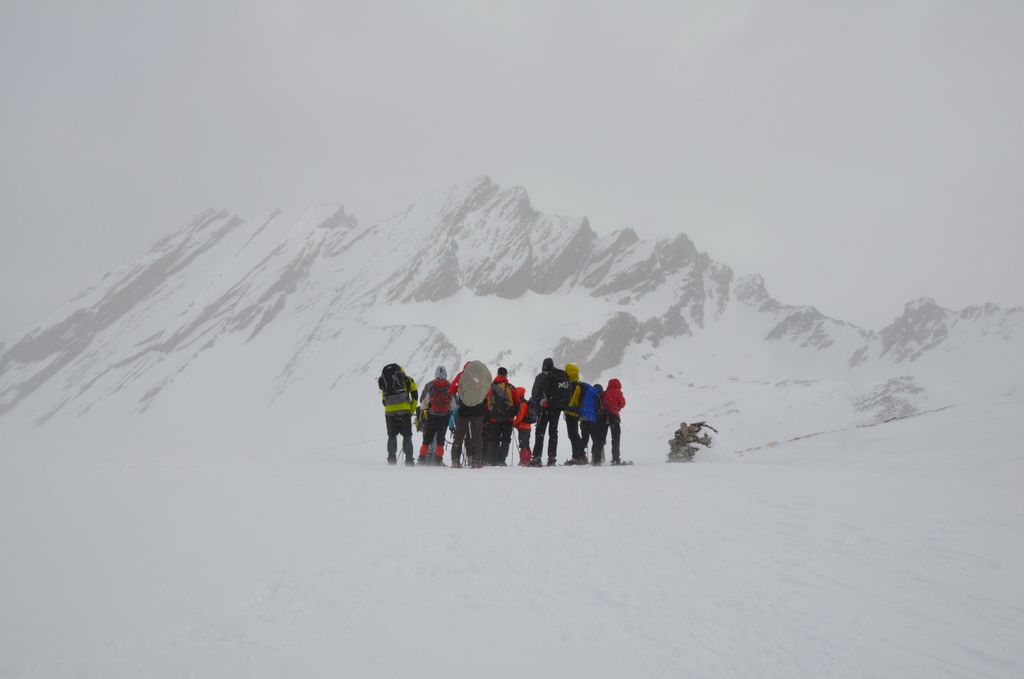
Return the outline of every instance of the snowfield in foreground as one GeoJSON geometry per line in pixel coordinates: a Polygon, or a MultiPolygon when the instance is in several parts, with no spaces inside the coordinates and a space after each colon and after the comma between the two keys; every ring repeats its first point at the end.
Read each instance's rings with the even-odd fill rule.
{"type": "Polygon", "coordinates": [[[1024,461],[1016,427],[1024,415],[1020,398],[965,407],[872,427],[856,427],[738,455],[717,448],[692,464],[663,464],[663,450],[643,451],[634,467],[457,470],[387,467],[378,440],[346,446],[277,450],[239,445],[95,444],[50,436],[7,437],[0,460],[0,676],[5,677],[608,677],[1020,677],[1024,675],[1024,461]]]}

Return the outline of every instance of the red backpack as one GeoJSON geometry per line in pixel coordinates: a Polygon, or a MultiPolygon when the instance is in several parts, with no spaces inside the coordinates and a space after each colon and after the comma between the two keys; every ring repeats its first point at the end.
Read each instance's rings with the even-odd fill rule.
{"type": "Polygon", "coordinates": [[[451,395],[449,392],[449,382],[445,379],[435,379],[432,384],[430,394],[429,410],[432,415],[445,415],[449,414],[451,407],[451,395]]]}

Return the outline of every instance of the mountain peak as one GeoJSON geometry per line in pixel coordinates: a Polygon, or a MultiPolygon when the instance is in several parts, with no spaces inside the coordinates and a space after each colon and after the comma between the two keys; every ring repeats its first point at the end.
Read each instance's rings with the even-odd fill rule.
{"type": "Polygon", "coordinates": [[[920,297],[916,299],[908,301],[905,305],[904,315],[910,314],[933,313],[937,310],[944,313],[948,311],[938,305],[934,299],[930,297],[920,297]]]}
{"type": "MultiPolygon", "coordinates": [[[[330,229],[350,229],[355,227],[359,224],[355,217],[347,213],[343,205],[339,204],[324,204],[334,210],[325,218],[315,225],[317,228],[330,229]]],[[[280,211],[276,210],[271,214],[272,218],[280,215],[280,211]]]]}
{"type": "Polygon", "coordinates": [[[749,274],[736,279],[733,289],[736,299],[740,302],[763,311],[775,310],[782,307],[767,291],[764,279],[760,274],[749,274]]]}
{"type": "Polygon", "coordinates": [[[897,362],[907,360],[914,361],[925,352],[943,342],[949,335],[948,323],[951,313],[937,304],[933,298],[922,297],[906,303],[903,314],[881,331],[882,349],[881,355],[890,357],[897,362]]]}

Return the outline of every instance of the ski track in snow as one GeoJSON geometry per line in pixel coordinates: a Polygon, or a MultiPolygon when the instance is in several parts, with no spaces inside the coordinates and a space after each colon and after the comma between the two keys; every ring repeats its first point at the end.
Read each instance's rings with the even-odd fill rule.
{"type": "MultiPolygon", "coordinates": [[[[1024,677],[1024,509],[1021,456],[1013,446],[990,445],[962,459],[967,435],[937,431],[933,420],[892,424],[885,445],[860,449],[878,428],[807,440],[734,464],[667,464],[642,461],[632,467],[464,470],[387,467],[374,446],[313,451],[162,449],[130,446],[74,451],[48,449],[38,441],[15,446],[2,460],[0,532],[5,555],[0,568],[0,677],[368,676],[817,677],[1024,677]]],[[[1004,408],[1001,431],[1008,432],[1020,408],[1004,408]]]]}

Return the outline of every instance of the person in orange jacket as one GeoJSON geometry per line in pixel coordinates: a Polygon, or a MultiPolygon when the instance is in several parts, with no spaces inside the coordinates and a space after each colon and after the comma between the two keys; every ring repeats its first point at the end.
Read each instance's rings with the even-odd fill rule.
{"type": "Polygon", "coordinates": [[[484,429],[484,464],[492,466],[506,466],[511,439],[515,409],[513,394],[514,387],[508,382],[507,369],[500,366],[485,400],[486,410],[484,429]]]}
{"type": "Polygon", "coordinates": [[[530,447],[530,437],[532,426],[532,419],[529,415],[529,405],[525,395],[525,387],[516,387],[513,392],[514,407],[516,414],[513,420],[513,425],[518,433],[519,451],[519,466],[525,466],[529,465],[532,455],[530,447]]]}

